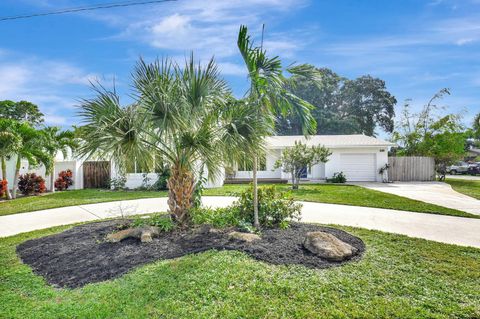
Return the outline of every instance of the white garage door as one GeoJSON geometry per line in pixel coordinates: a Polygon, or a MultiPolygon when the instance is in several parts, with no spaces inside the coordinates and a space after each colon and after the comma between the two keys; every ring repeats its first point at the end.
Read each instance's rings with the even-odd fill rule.
{"type": "Polygon", "coordinates": [[[345,153],[340,155],[340,170],[344,172],[348,181],[376,181],[376,154],[351,154],[345,153]]]}

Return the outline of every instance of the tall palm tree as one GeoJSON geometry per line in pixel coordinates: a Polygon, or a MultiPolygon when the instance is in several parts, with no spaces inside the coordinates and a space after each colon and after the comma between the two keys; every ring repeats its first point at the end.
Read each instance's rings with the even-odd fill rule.
{"type": "Polygon", "coordinates": [[[42,148],[42,141],[40,132],[31,126],[26,122],[17,123],[17,122],[12,132],[21,139],[21,146],[14,152],[17,157],[12,188],[12,198],[16,198],[16,197],[21,165],[21,161],[24,159],[28,160],[29,164],[33,166],[40,164],[49,165],[49,160],[42,148]]]}
{"type": "MultiPolygon", "coordinates": [[[[293,114],[298,117],[301,123],[302,129],[305,135],[315,132],[316,127],[316,123],[310,112],[314,108],[311,104],[298,97],[289,91],[288,80],[284,77],[281,62],[278,56],[271,58],[267,57],[266,52],[262,46],[256,47],[248,34],[247,27],[242,25],[239,31],[237,43],[238,47],[248,71],[248,77],[250,81],[250,87],[246,94],[247,103],[254,109],[258,117],[265,120],[266,124],[270,127],[273,131],[275,127],[275,115],[282,115],[293,114]]],[[[300,77],[307,77],[315,82],[320,78],[320,74],[313,68],[305,65],[299,65],[285,69],[292,75],[300,77]]],[[[253,181],[254,203],[254,226],[259,229],[258,212],[257,177],[258,161],[258,151],[251,154],[253,158],[253,181]]]]}
{"type": "MultiPolygon", "coordinates": [[[[2,175],[2,179],[7,181],[7,174],[6,161],[7,157],[14,155],[17,150],[21,148],[21,138],[17,135],[13,133],[15,128],[18,123],[13,120],[7,119],[0,119],[0,158],[2,175]]],[[[11,199],[13,197],[7,187],[6,195],[7,199],[11,199]]]]}
{"type": "Polygon", "coordinates": [[[68,151],[74,151],[78,145],[73,131],[66,130],[62,131],[59,127],[47,127],[41,130],[43,148],[48,158],[46,169],[46,174],[50,176],[50,191],[55,193],[55,160],[57,153],[61,152],[65,159],[68,155],[68,151]]]}
{"type": "Polygon", "coordinates": [[[152,167],[157,156],[171,169],[171,175],[168,181],[169,194],[168,203],[170,212],[174,215],[178,224],[182,227],[188,226],[193,202],[193,194],[203,167],[207,169],[210,178],[217,178],[223,163],[228,159],[232,160],[241,154],[241,147],[251,148],[249,143],[258,143],[254,121],[249,122],[250,113],[241,109],[242,105],[231,103],[230,93],[225,82],[221,79],[216,65],[212,58],[207,65],[196,64],[192,55],[183,67],[168,59],[157,60],[149,65],[141,59],[132,74],[137,102],[123,108],[115,91],[110,92],[101,87],[96,86],[97,97],[91,100],[83,100],[80,113],[84,126],[80,129],[83,140],[78,153],[87,157],[96,157],[113,159],[119,170],[124,172],[132,160],[137,161],[141,167],[152,167]]]}

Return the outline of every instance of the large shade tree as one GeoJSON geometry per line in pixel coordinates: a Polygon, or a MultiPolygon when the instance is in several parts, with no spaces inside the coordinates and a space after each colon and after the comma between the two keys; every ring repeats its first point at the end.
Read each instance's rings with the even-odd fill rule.
{"type": "Polygon", "coordinates": [[[171,175],[168,180],[169,196],[168,201],[169,209],[181,228],[189,225],[194,191],[199,181],[199,173],[205,168],[210,178],[219,176],[223,162],[237,160],[245,149],[249,150],[259,143],[260,138],[257,134],[257,118],[241,103],[233,103],[226,83],[221,79],[216,65],[212,59],[206,65],[196,64],[192,55],[183,67],[168,59],[158,60],[149,64],[141,60],[137,65],[133,73],[136,101],[133,105],[121,106],[118,94],[114,91],[109,91],[99,86],[96,87],[97,96],[93,99],[83,101],[80,111],[84,126],[79,129],[81,140],[78,153],[88,158],[95,157],[112,159],[116,164],[120,172],[125,172],[130,162],[135,161],[145,168],[152,167],[157,160],[170,167],[171,175]]]}
{"type": "MultiPolygon", "coordinates": [[[[310,112],[313,106],[309,103],[292,93],[291,87],[289,87],[287,79],[283,74],[283,70],[281,62],[278,56],[268,57],[266,52],[261,45],[255,46],[249,35],[246,26],[241,26],[239,31],[237,43],[238,47],[247,69],[250,84],[244,100],[248,107],[255,111],[255,115],[259,120],[263,121],[265,126],[269,127],[270,131],[274,133],[277,116],[285,116],[292,113],[298,120],[303,134],[306,134],[315,132],[316,123],[310,112]]],[[[253,159],[254,227],[259,228],[258,211],[258,194],[257,180],[258,158],[260,151],[253,149],[253,152],[248,153],[253,159]]],[[[303,78],[307,78],[313,81],[317,80],[318,74],[314,68],[304,65],[298,65],[286,69],[291,75],[303,78]]]]}
{"type": "Polygon", "coordinates": [[[22,101],[16,102],[9,100],[0,101],[0,118],[10,119],[15,120],[21,122],[27,122],[34,126],[41,124],[44,120],[43,118],[44,114],[40,112],[39,108],[37,105],[27,101],[22,101]]]}
{"type": "MultiPolygon", "coordinates": [[[[340,76],[328,68],[315,68],[320,75],[319,80],[313,81],[304,77],[292,76],[288,81],[293,93],[314,105],[312,114],[317,122],[317,134],[365,134],[371,136],[375,135],[375,130],[379,128],[386,132],[392,132],[394,128],[394,107],[396,103],[395,97],[389,93],[383,80],[367,75],[362,76],[355,79],[348,79],[340,76]]],[[[280,118],[279,129],[279,134],[286,135],[295,135],[301,133],[301,123],[294,113],[284,118],[280,118]]]]}

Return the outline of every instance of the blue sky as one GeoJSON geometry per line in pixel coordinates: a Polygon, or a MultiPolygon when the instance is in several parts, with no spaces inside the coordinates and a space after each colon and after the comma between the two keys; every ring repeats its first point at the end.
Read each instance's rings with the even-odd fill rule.
{"type": "MultiPolygon", "coordinates": [[[[139,55],[148,60],[166,55],[182,60],[193,50],[197,58],[205,61],[214,54],[224,76],[238,97],[246,90],[246,74],[236,48],[236,37],[240,24],[247,24],[254,35],[259,36],[262,22],[266,24],[265,47],[271,55],[279,55],[285,65],[295,62],[331,68],[340,75],[352,78],[367,74],[384,79],[388,89],[398,100],[397,111],[401,108],[405,99],[413,98],[413,108],[418,108],[442,87],[449,87],[453,94],[442,101],[450,112],[462,112],[465,124],[471,124],[474,114],[480,112],[480,0],[418,0],[376,1],[338,0],[334,1],[292,0],[247,0],[213,1],[181,0],[162,4],[103,10],[73,14],[0,22],[0,99],[29,100],[39,105],[44,113],[48,124],[67,126],[79,122],[74,116],[79,99],[93,96],[87,82],[96,78],[110,88],[114,77],[118,89],[127,104],[130,91],[130,73],[139,55]]],[[[0,16],[4,16],[47,11],[68,7],[111,2],[106,0],[1,0],[0,5],[0,16]]]]}

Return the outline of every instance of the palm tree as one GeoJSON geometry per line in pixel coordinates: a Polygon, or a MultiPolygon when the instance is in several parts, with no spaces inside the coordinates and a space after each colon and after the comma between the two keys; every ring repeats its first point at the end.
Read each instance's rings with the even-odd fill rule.
{"type": "MultiPolygon", "coordinates": [[[[310,112],[314,108],[311,104],[294,95],[289,90],[287,79],[283,76],[282,67],[280,59],[276,56],[272,58],[267,57],[266,52],[262,46],[256,48],[251,40],[246,26],[241,26],[239,31],[237,43],[240,52],[247,68],[250,85],[248,92],[246,94],[246,100],[249,106],[255,110],[258,118],[264,119],[266,123],[273,131],[275,127],[275,116],[280,115],[284,116],[290,113],[295,115],[299,118],[302,128],[304,134],[314,133],[316,128],[316,123],[310,112]]],[[[251,155],[253,158],[253,181],[254,203],[254,226],[259,229],[258,212],[257,177],[258,158],[259,152],[255,150],[251,155]]],[[[320,75],[315,69],[306,65],[300,65],[287,68],[286,71],[295,76],[302,77],[307,77],[315,81],[319,80],[320,75]]]]}
{"type": "Polygon", "coordinates": [[[19,123],[17,122],[14,128],[13,133],[19,137],[21,141],[20,147],[16,149],[15,153],[17,156],[13,183],[12,188],[12,198],[15,199],[17,190],[22,159],[27,159],[30,165],[35,166],[42,163],[46,168],[49,164],[49,159],[43,149],[41,132],[32,127],[26,122],[19,123]]]}
{"type": "Polygon", "coordinates": [[[216,178],[220,172],[221,165],[228,159],[233,160],[241,154],[241,147],[251,148],[251,143],[258,143],[254,121],[248,121],[253,116],[243,109],[241,104],[231,103],[230,93],[225,82],[221,79],[216,65],[212,59],[204,66],[195,63],[192,55],[183,68],[169,59],[157,60],[149,65],[140,59],[133,73],[133,81],[138,101],[131,105],[122,108],[116,91],[110,92],[99,86],[95,87],[98,96],[91,100],[83,100],[80,113],[84,125],[80,130],[83,141],[78,151],[82,156],[113,159],[120,171],[124,173],[131,161],[136,161],[141,167],[152,168],[156,158],[160,158],[170,169],[171,175],[168,181],[169,196],[168,201],[169,208],[180,227],[185,227],[189,224],[194,192],[201,171],[206,168],[210,178],[216,178]]]}
{"type": "MultiPolygon", "coordinates": [[[[7,157],[14,155],[17,150],[21,148],[21,140],[19,136],[13,133],[15,127],[18,122],[8,119],[0,119],[0,158],[2,174],[2,179],[7,180],[7,176],[6,161],[7,157]]],[[[7,188],[6,195],[7,199],[11,199],[11,193],[7,188]]]]}
{"type": "Polygon", "coordinates": [[[65,159],[68,155],[69,150],[73,151],[78,145],[76,141],[74,132],[67,130],[62,131],[59,127],[47,127],[41,130],[43,148],[48,158],[48,165],[44,168],[46,168],[46,174],[50,176],[50,191],[55,193],[55,160],[57,153],[61,152],[65,159]]]}

